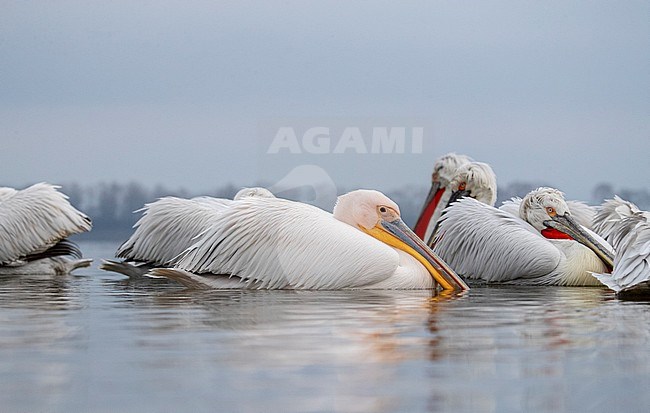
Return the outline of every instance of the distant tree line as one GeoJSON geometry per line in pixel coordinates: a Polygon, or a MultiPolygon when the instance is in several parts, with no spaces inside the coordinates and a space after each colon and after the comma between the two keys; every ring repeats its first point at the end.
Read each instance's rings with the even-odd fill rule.
{"type": "MultiPolygon", "coordinates": [[[[123,183],[113,182],[105,182],[93,185],[82,185],[77,183],[63,184],[62,191],[68,195],[73,205],[90,216],[93,221],[93,231],[80,237],[87,239],[124,240],[131,234],[133,225],[141,217],[141,213],[134,213],[146,204],[165,196],[174,196],[188,198],[199,196],[209,196],[231,199],[240,188],[230,183],[204,192],[190,191],[184,188],[170,188],[160,185],[149,187],[136,182],[123,183]]],[[[409,225],[414,225],[428,191],[428,187],[411,185],[384,192],[399,205],[403,220],[409,225]]],[[[635,203],[642,209],[650,209],[650,192],[646,189],[621,189],[607,183],[602,183],[595,186],[592,192],[592,199],[583,200],[593,205],[598,205],[605,199],[612,198],[615,194],[635,203]]],[[[498,188],[497,206],[503,201],[515,196],[522,197],[532,189],[546,184],[543,183],[515,182],[498,188]]],[[[282,197],[303,201],[309,201],[311,193],[305,188],[280,194],[282,197]]],[[[339,188],[338,193],[345,193],[350,188],[339,188]]],[[[253,186],[269,186],[257,183],[253,186]]]]}
{"type": "Polygon", "coordinates": [[[89,239],[124,240],[131,234],[133,226],[140,217],[142,213],[134,213],[149,203],[166,196],[173,196],[185,198],[190,198],[201,195],[232,199],[239,188],[229,184],[207,192],[195,193],[184,188],[168,188],[161,185],[157,185],[151,188],[136,182],[122,183],[112,182],[108,183],[103,182],[95,185],[82,185],[77,183],[63,184],[62,189],[74,206],[92,218],[93,224],[93,230],[87,234],[83,234],[78,237],[89,239]]]}

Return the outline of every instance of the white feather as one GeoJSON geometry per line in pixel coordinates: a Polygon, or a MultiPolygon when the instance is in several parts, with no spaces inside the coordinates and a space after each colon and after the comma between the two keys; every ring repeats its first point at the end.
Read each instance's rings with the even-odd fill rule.
{"type": "Polygon", "coordinates": [[[557,269],[562,258],[559,250],[538,234],[530,224],[511,214],[482,203],[471,198],[464,198],[451,206],[446,210],[441,222],[439,235],[434,246],[434,251],[459,273],[471,279],[481,279],[491,282],[505,282],[517,279],[530,280],[531,283],[541,283],[543,277],[557,269]]]}
{"type": "Polygon", "coordinates": [[[443,157],[438,158],[434,164],[433,173],[436,174],[441,183],[441,187],[447,186],[453,178],[456,171],[462,166],[473,161],[471,157],[461,154],[457,154],[452,152],[442,156],[443,157]]]}
{"type": "Polygon", "coordinates": [[[605,202],[598,218],[599,227],[613,244],[617,252],[614,259],[614,269],[611,274],[601,273],[593,274],[596,278],[611,289],[617,292],[636,290],[650,290],[650,226],[648,213],[639,210],[635,205],[622,200],[618,198],[605,202]]]}
{"type": "MultiPolygon", "coordinates": [[[[190,289],[241,289],[247,286],[237,277],[233,277],[213,275],[208,276],[195,274],[190,272],[174,268],[154,268],[146,274],[148,277],[159,278],[166,278],[177,282],[190,289]]],[[[250,288],[258,288],[254,283],[248,286],[250,288]]]]}
{"type": "MultiPolygon", "coordinates": [[[[442,213],[450,199],[452,192],[449,185],[459,168],[473,161],[471,157],[461,154],[457,154],[452,152],[438,158],[434,164],[433,173],[434,179],[438,181],[443,192],[426,229],[423,239],[428,241],[442,213]]],[[[423,211],[426,207],[424,204],[423,211]]]]}
{"type": "Polygon", "coordinates": [[[54,257],[49,257],[13,266],[0,266],[0,275],[63,275],[68,274],[75,269],[89,267],[93,260],[89,258],[77,259],[73,259],[63,256],[58,256],[54,257]]]}
{"type": "MultiPolygon", "coordinates": [[[[587,229],[592,229],[594,225],[594,220],[596,213],[596,208],[581,201],[570,200],[566,202],[569,208],[570,213],[577,222],[587,229]]],[[[518,197],[514,197],[503,202],[499,209],[507,212],[518,217],[519,215],[519,210],[522,199],[518,197]]]]}
{"type": "MultiPolygon", "coordinates": [[[[612,243],[611,237],[622,219],[629,217],[642,211],[634,204],[624,200],[615,195],[614,199],[606,200],[601,206],[597,208],[597,212],[594,218],[594,231],[596,232],[610,243],[612,243]]],[[[622,235],[619,229],[618,233],[619,237],[622,235]]]]}
{"type": "MultiPolygon", "coordinates": [[[[440,231],[433,249],[459,273],[469,278],[480,279],[491,282],[550,285],[598,285],[597,280],[588,271],[605,271],[605,266],[592,251],[583,245],[573,240],[550,240],[543,237],[537,229],[520,217],[520,209],[521,199],[516,198],[504,203],[501,210],[494,208],[470,198],[465,198],[447,208],[440,224],[440,231]]],[[[559,191],[549,193],[559,196],[559,191]]]]}
{"type": "Polygon", "coordinates": [[[120,246],[116,254],[117,257],[129,260],[149,262],[158,265],[165,266],[174,258],[193,244],[198,236],[211,226],[215,218],[234,201],[209,197],[199,197],[192,199],[187,199],[172,197],[166,197],[148,204],[142,209],[136,212],[143,211],[143,215],[134,226],[136,229],[130,238],[120,246]]]}
{"type": "Polygon", "coordinates": [[[44,183],[39,183],[22,190],[17,190],[10,188],[0,188],[0,265],[9,264],[28,255],[44,251],[61,240],[73,234],[89,231],[91,227],[91,221],[87,216],[73,207],[67,200],[67,196],[56,190],[60,187],[44,183]]]}
{"type": "MultiPolygon", "coordinates": [[[[134,226],[135,230],[131,237],[119,247],[116,256],[130,261],[143,262],[159,266],[167,266],[176,257],[195,243],[197,237],[213,225],[213,220],[234,202],[251,197],[274,198],[273,194],[265,188],[254,187],[252,188],[242,188],[235,196],[233,200],[203,196],[188,199],[173,197],[165,197],[148,204],[136,212],[143,212],[143,215],[134,226]]],[[[139,265],[126,262],[118,263],[110,261],[105,261],[100,268],[109,271],[113,271],[132,276],[139,275],[149,270],[139,265]]]]}
{"type": "Polygon", "coordinates": [[[257,288],[328,289],[359,288],[434,288],[433,280],[424,267],[407,254],[403,254],[352,226],[338,220],[331,214],[313,206],[282,199],[260,199],[250,198],[233,204],[214,220],[214,224],[198,241],[175,262],[177,268],[194,273],[229,274],[242,282],[241,287],[257,288]]]}
{"type": "Polygon", "coordinates": [[[507,212],[516,217],[519,217],[519,211],[522,200],[520,197],[513,197],[513,198],[503,201],[502,205],[498,208],[499,210],[507,212]]]}
{"type": "Polygon", "coordinates": [[[585,203],[585,202],[573,200],[566,201],[569,208],[569,210],[572,216],[579,224],[588,229],[593,230],[594,220],[596,213],[596,208],[585,203]]]}

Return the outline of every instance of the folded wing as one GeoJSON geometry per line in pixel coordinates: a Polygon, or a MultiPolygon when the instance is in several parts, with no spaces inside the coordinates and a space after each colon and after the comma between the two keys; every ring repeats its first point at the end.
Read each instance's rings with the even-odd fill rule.
{"type": "Polygon", "coordinates": [[[39,183],[22,190],[13,190],[4,188],[0,195],[0,265],[9,263],[23,258],[31,254],[38,254],[53,246],[63,239],[73,234],[89,231],[92,227],[90,218],[73,207],[68,201],[67,196],[57,190],[60,187],[44,183],[39,183]]]}
{"type": "Polygon", "coordinates": [[[613,199],[607,200],[599,207],[594,219],[593,230],[610,243],[615,244],[611,238],[615,231],[619,239],[625,235],[620,231],[630,226],[621,227],[617,232],[616,230],[619,226],[621,220],[625,218],[630,217],[640,212],[639,208],[634,204],[624,200],[617,196],[613,199]]]}
{"type": "Polygon", "coordinates": [[[535,229],[526,222],[508,212],[497,209],[470,198],[464,198],[451,206],[445,211],[434,247],[434,251],[459,273],[469,278],[485,280],[489,282],[507,282],[514,279],[528,279],[533,284],[536,278],[553,272],[558,266],[562,257],[559,250],[535,231],[535,229]]]}
{"type": "Polygon", "coordinates": [[[611,289],[617,292],[639,288],[650,288],[650,225],[644,213],[631,211],[627,205],[622,207],[619,204],[618,209],[624,209],[618,213],[631,213],[631,215],[620,219],[617,224],[609,232],[609,236],[617,252],[614,261],[614,268],[612,274],[594,274],[600,281],[611,289]]]}
{"type": "Polygon", "coordinates": [[[199,197],[192,199],[187,199],[172,197],[165,197],[147,205],[142,209],[143,215],[135,225],[136,229],[130,238],[120,246],[116,254],[117,257],[131,260],[148,262],[157,265],[166,266],[173,259],[196,242],[197,237],[213,224],[212,223],[233,201],[225,199],[206,197],[199,197]]]}
{"type": "Polygon", "coordinates": [[[239,278],[242,282],[255,288],[284,288],[327,289],[354,288],[377,283],[393,275],[399,263],[398,253],[390,247],[352,227],[335,219],[331,214],[310,205],[276,198],[252,198],[236,202],[215,219],[214,223],[196,243],[175,261],[175,267],[198,274],[228,274],[239,278]]]}

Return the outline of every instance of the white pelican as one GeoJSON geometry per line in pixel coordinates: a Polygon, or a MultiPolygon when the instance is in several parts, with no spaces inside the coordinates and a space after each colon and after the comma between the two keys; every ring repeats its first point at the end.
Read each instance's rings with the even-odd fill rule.
{"type": "MultiPolygon", "coordinates": [[[[446,187],[445,191],[449,196],[446,204],[439,205],[443,211],[441,217],[444,216],[444,209],[456,201],[464,197],[470,197],[488,205],[492,206],[496,203],[497,189],[496,176],[491,168],[488,164],[480,162],[469,162],[459,167],[453,175],[446,187]]],[[[439,218],[434,224],[430,235],[426,242],[429,246],[433,245],[434,240],[440,220],[439,218]]]]}
{"type": "Polygon", "coordinates": [[[264,188],[254,187],[241,189],[232,200],[205,196],[188,199],[173,197],[165,197],[148,204],[136,212],[142,211],[143,215],[134,226],[136,229],[132,236],[119,247],[116,253],[116,258],[122,258],[126,261],[103,260],[100,269],[117,272],[130,276],[142,276],[153,267],[167,266],[178,255],[194,244],[195,238],[209,228],[214,220],[220,213],[234,202],[249,197],[275,197],[270,191],[264,188]]]}
{"type": "Polygon", "coordinates": [[[289,289],[422,289],[437,288],[437,283],[445,290],[463,290],[469,287],[404,224],[400,217],[399,206],[380,192],[368,190],[358,190],[339,197],[332,215],[312,205],[276,198],[246,198],[230,205],[196,243],[175,261],[175,269],[152,270],[151,275],[168,277],[190,286],[201,285],[222,288],[289,289]]]}
{"type": "Polygon", "coordinates": [[[515,284],[559,285],[600,285],[590,272],[604,273],[611,269],[613,262],[611,248],[600,237],[576,223],[572,216],[561,192],[550,188],[538,188],[527,195],[522,201],[518,217],[470,198],[465,198],[453,204],[445,211],[436,240],[434,250],[461,274],[472,279],[515,284]]]}
{"type": "Polygon", "coordinates": [[[650,294],[650,213],[641,210],[634,204],[617,197],[606,201],[599,210],[594,221],[595,230],[610,242],[615,248],[614,268],[612,274],[593,274],[596,278],[619,295],[643,293],[641,294],[650,294]]]}
{"type": "Polygon", "coordinates": [[[443,210],[447,205],[451,193],[447,188],[454,174],[459,167],[469,162],[473,161],[470,157],[453,153],[449,153],[437,159],[434,165],[431,181],[431,187],[423,206],[422,210],[414,228],[414,232],[423,240],[429,239],[438,220],[443,210]]]}
{"type": "Polygon", "coordinates": [[[4,187],[0,188],[0,274],[66,274],[75,269],[89,266],[92,259],[83,259],[78,246],[65,238],[71,235],[91,230],[91,219],[76,209],[68,201],[66,195],[56,190],[60,187],[44,183],[38,183],[22,190],[4,187]]]}

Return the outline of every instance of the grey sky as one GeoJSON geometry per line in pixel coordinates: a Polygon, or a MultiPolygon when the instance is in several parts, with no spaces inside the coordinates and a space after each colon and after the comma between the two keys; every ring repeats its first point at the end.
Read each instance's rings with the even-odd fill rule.
{"type": "MultiPolygon", "coordinates": [[[[329,2],[281,1],[249,2],[117,1],[101,3],[78,1],[38,2],[2,1],[0,8],[0,183],[18,185],[39,181],[92,183],[106,180],[129,181],[205,190],[230,182],[240,185],[279,179],[295,165],[312,162],[323,166],[338,185],[389,190],[404,185],[427,184],[434,158],[451,150],[491,163],[501,183],[521,180],[550,182],[574,197],[587,199],[594,185],[605,180],[619,187],[650,187],[650,4],[646,1],[525,1],[329,2]],[[384,154],[266,155],[277,126],[330,126],[333,147],[345,127],[399,126],[424,127],[423,154],[384,154]]],[[[362,128],[368,147],[371,138],[362,128]]]]}

